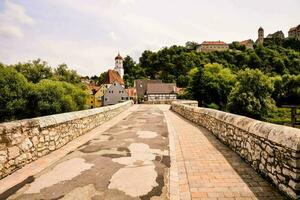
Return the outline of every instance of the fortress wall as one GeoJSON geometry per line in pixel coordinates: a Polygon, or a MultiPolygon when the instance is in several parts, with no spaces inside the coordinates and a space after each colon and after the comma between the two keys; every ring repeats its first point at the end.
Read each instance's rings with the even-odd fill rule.
{"type": "Polygon", "coordinates": [[[264,122],[245,117],[208,108],[204,108],[187,105],[183,100],[182,102],[172,102],[172,110],[176,112],[185,118],[199,125],[204,127],[210,131],[220,140],[238,154],[258,172],[275,184],[277,188],[293,199],[300,199],[300,129],[279,125],[264,122]]]}

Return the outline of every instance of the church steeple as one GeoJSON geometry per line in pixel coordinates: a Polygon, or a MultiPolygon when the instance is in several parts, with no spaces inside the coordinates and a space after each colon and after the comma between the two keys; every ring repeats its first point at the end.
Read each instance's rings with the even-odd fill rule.
{"type": "Polygon", "coordinates": [[[119,52],[118,54],[115,58],[115,66],[114,70],[118,72],[121,78],[123,79],[124,74],[123,63],[123,59],[121,55],[120,54],[119,52]]]}

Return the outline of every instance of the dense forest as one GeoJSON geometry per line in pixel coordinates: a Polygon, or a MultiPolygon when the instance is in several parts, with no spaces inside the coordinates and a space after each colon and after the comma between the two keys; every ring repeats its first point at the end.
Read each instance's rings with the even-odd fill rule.
{"type": "Polygon", "coordinates": [[[54,69],[50,67],[47,63],[40,60],[34,60],[34,61],[7,66],[0,63],[0,122],[4,121],[41,116],[84,109],[86,94],[84,90],[84,85],[81,84],[79,75],[73,70],[68,69],[67,65],[63,64],[54,69]]]}
{"type": "Polygon", "coordinates": [[[186,88],[186,93],[178,97],[182,98],[198,100],[202,106],[218,109],[251,117],[275,122],[281,119],[274,119],[287,114],[287,110],[277,108],[283,105],[300,105],[300,41],[292,39],[266,39],[263,45],[254,45],[254,49],[248,49],[236,42],[231,43],[229,50],[223,52],[197,53],[195,49],[197,45],[195,42],[187,42],[185,46],[176,46],[166,47],[156,52],[147,50],[143,52],[137,64],[130,56],[125,57],[124,64],[124,69],[125,73],[124,78],[127,86],[133,86],[134,80],[140,78],[161,79],[165,82],[171,82],[176,83],[178,87],[186,88]]]}

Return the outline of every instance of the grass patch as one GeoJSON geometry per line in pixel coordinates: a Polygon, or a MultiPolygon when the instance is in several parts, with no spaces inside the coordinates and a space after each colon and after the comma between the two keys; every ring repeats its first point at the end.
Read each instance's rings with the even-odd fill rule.
{"type": "Polygon", "coordinates": [[[291,123],[291,109],[289,108],[276,108],[271,112],[269,113],[267,117],[264,118],[264,120],[268,122],[277,124],[286,125],[291,123]]]}

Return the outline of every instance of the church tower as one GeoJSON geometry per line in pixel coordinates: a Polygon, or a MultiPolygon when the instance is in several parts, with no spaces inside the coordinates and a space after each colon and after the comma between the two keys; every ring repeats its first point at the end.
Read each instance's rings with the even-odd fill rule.
{"type": "Polygon", "coordinates": [[[264,40],[264,30],[261,26],[258,30],[258,36],[257,43],[259,44],[263,44],[264,40]]]}
{"type": "Polygon", "coordinates": [[[118,72],[121,78],[123,79],[124,74],[123,63],[123,59],[120,55],[119,52],[118,54],[115,58],[115,66],[114,70],[118,72]]]}

